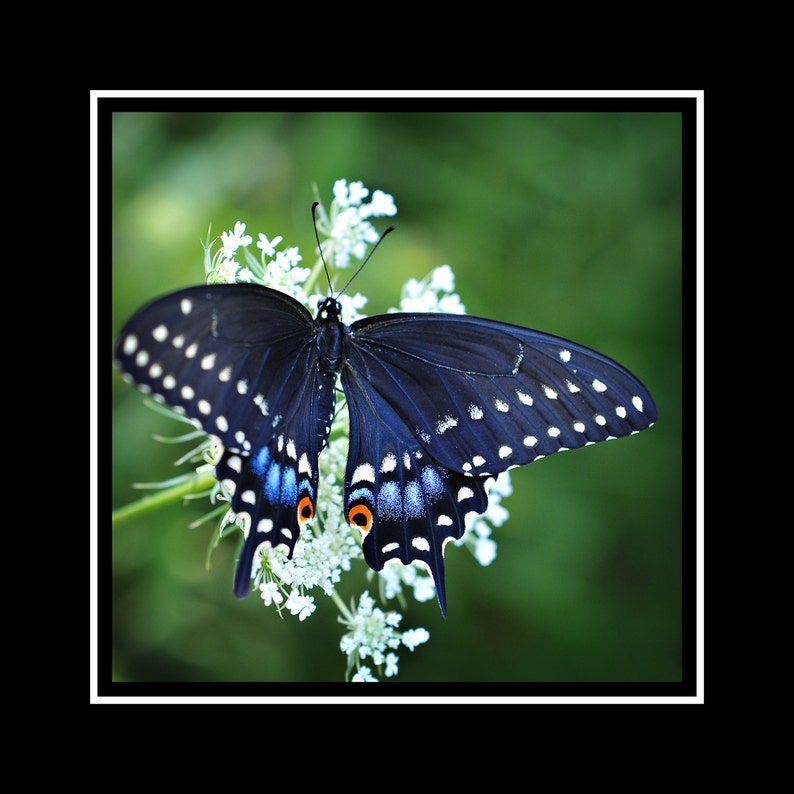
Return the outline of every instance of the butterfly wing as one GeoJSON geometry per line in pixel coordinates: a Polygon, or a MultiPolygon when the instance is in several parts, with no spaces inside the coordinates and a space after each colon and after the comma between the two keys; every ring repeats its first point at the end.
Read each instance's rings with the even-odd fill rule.
{"type": "Polygon", "coordinates": [[[358,374],[354,359],[354,365],[343,370],[342,383],[348,403],[350,418],[350,441],[345,480],[345,504],[347,521],[362,532],[364,559],[373,570],[381,570],[386,563],[397,561],[405,565],[415,562],[423,564],[433,577],[442,614],[446,614],[443,551],[447,542],[461,537],[465,528],[465,516],[469,513],[481,513],[487,508],[486,477],[468,477],[449,470],[427,455],[401,417],[377,389],[358,374]]]}
{"type": "Polygon", "coordinates": [[[493,474],[565,450],[635,433],[652,426],[658,415],[650,393],[634,375],[610,358],[570,340],[518,326],[470,316],[435,314],[394,314],[364,319],[351,327],[358,371],[399,415],[427,454],[450,470],[472,475],[493,474]]]}
{"type": "Polygon", "coordinates": [[[245,541],[235,575],[234,593],[242,598],[250,588],[251,567],[256,549],[263,542],[286,545],[291,555],[302,526],[314,516],[318,476],[317,459],[327,437],[327,416],[333,413],[333,388],[320,390],[321,375],[317,368],[313,320],[304,307],[287,295],[260,286],[235,284],[188,288],[153,301],[137,313],[122,330],[116,348],[116,360],[126,379],[186,416],[222,443],[224,451],[216,468],[216,476],[232,494],[231,509],[239,516],[245,516],[245,541]]]}
{"type": "Polygon", "coordinates": [[[588,348],[555,336],[509,324],[468,316],[433,314],[389,314],[365,319],[351,325],[351,348],[342,378],[351,413],[351,448],[346,481],[346,511],[351,524],[358,523],[364,534],[364,551],[368,564],[377,570],[392,559],[424,562],[434,578],[441,608],[445,611],[443,548],[447,540],[463,535],[466,512],[482,513],[488,505],[485,483],[489,476],[564,450],[634,433],[649,427],[657,419],[655,404],[644,386],[620,364],[588,348]]]}

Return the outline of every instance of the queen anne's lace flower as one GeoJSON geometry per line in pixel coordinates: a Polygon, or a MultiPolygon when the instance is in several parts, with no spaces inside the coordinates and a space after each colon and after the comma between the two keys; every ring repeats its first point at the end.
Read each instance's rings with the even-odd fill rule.
{"type": "MultiPolygon", "coordinates": [[[[312,591],[320,590],[335,601],[346,629],[339,646],[348,659],[347,670],[350,681],[377,681],[373,667],[389,678],[398,674],[398,648],[413,650],[430,638],[426,628],[399,630],[403,615],[393,610],[382,610],[366,590],[349,609],[335,590],[342,577],[362,555],[359,537],[344,520],[344,484],[348,438],[348,411],[344,401],[339,402],[326,449],[320,459],[320,492],[315,519],[296,544],[290,560],[283,548],[262,547],[255,557],[252,575],[263,604],[304,621],[318,609],[312,591]]],[[[259,257],[247,249],[252,241],[243,222],[237,221],[232,230],[221,233],[219,248],[214,252],[208,238],[204,259],[208,283],[250,282],[286,292],[314,313],[318,299],[328,293],[311,290],[323,270],[319,257],[312,269],[299,266],[303,259],[297,247],[278,249],[284,237],[258,234],[259,257]]],[[[369,191],[361,182],[336,181],[333,189],[334,199],[328,212],[318,207],[317,230],[326,238],[322,243],[325,260],[336,268],[346,267],[352,257],[363,261],[369,247],[380,238],[368,218],[394,215],[397,211],[391,196],[377,189],[368,204],[369,191]]],[[[423,280],[410,279],[403,289],[399,311],[466,312],[455,290],[454,273],[449,265],[441,265],[423,280]]],[[[468,522],[465,533],[455,544],[469,548],[481,565],[488,565],[496,557],[496,546],[490,536],[492,526],[501,525],[508,516],[500,500],[511,492],[509,477],[505,472],[492,481],[489,506],[485,513],[468,522]]],[[[434,582],[422,566],[389,565],[376,574],[381,598],[386,602],[402,596],[408,589],[420,603],[435,598],[434,582]]],[[[338,294],[346,324],[362,318],[367,299],[361,294],[338,294]]],[[[213,469],[222,451],[207,440],[203,448],[204,468],[213,469]]],[[[240,525],[240,518],[228,510],[220,525],[221,536],[230,525],[240,525]]],[[[229,500],[219,483],[215,485],[213,497],[229,500]]]]}

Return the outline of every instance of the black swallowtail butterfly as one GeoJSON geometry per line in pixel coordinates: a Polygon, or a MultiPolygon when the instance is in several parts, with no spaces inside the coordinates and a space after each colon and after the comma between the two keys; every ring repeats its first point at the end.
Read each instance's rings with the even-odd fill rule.
{"type": "Polygon", "coordinates": [[[190,287],[154,300],[133,316],[120,333],[115,358],[125,378],[193,420],[224,445],[214,476],[232,492],[231,510],[248,518],[245,539],[234,576],[234,593],[241,598],[249,592],[255,552],[261,543],[286,544],[290,557],[303,527],[314,518],[318,497],[318,456],[327,441],[334,413],[338,375],[349,407],[350,438],[345,480],[345,514],[348,522],[362,532],[365,562],[376,571],[391,561],[423,563],[433,577],[442,614],[446,614],[443,550],[447,541],[463,536],[465,515],[487,509],[486,480],[509,468],[527,464],[557,452],[636,433],[650,427],[658,417],[654,402],[641,382],[614,360],[581,345],[540,331],[473,316],[430,313],[398,313],[373,316],[345,326],[336,297],[321,299],[315,319],[298,301],[276,290],[248,283],[190,287]]]}

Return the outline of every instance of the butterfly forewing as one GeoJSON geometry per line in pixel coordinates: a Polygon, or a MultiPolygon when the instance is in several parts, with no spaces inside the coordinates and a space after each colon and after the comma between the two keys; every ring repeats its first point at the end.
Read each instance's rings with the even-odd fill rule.
{"type": "Polygon", "coordinates": [[[278,427],[297,407],[291,397],[296,386],[304,386],[312,373],[312,318],[300,304],[280,292],[250,285],[223,285],[191,288],[159,298],[137,313],[122,330],[115,354],[121,370],[142,390],[152,393],[193,420],[207,432],[219,438],[226,448],[249,453],[278,432],[278,427]]]}
{"type": "Polygon", "coordinates": [[[493,474],[556,452],[630,434],[649,427],[656,419],[656,408],[647,390],[633,375],[616,362],[588,348],[559,337],[508,324],[470,316],[397,314],[369,318],[354,324],[351,329],[355,345],[351,360],[410,430],[424,452],[450,470],[471,475],[493,474]]]}

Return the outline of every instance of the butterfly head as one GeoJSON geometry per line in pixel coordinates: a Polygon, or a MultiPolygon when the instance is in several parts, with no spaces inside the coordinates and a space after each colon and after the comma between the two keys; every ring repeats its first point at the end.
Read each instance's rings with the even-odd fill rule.
{"type": "Polygon", "coordinates": [[[317,305],[318,309],[317,318],[323,321],[329,321],[331,322],[340,320],[341,310],[341,306],[339,302],[336,298],[329,296],[320,298],[317,305]]]}

